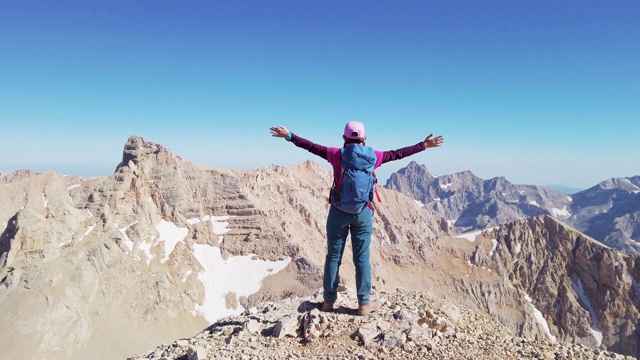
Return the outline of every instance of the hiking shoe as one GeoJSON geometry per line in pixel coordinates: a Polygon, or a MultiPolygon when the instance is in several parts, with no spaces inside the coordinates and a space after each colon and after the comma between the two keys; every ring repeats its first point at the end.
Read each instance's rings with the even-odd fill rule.
{"type": "Polygon", "coordinates": [[[329,312],[333,311],[334,308],[333,307],[335,303],[335,301],[324,301],[321,307],[321,311],[325,312],[329,312]]]}
{"type": "Polygon", "coordinates": [[[366,304],[360,305],[359,304],[358,311],[358,315],[363,316],[368,315],[372,312],[374,312],[380,308],[380,304],[376,301],[373,301],[366,304]]]}

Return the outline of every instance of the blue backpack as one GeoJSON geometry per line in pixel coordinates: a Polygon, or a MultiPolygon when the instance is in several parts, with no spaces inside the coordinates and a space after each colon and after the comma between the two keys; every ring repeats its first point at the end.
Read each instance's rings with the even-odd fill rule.
{"type": "Polygon", "coordinates": [[[374,150],[370,147],[362,145],[352,144],[347,144],[341,151],[342,160],[341,163],[341,172],[337,179],[335,180],[331,190],[329,201],[340,210],[347,213],[357,214],[361,212],[365,205],[373,209],[372,203],[377,181],[374,172],[374,166],[376,162],[376,155],[374,150]]]}

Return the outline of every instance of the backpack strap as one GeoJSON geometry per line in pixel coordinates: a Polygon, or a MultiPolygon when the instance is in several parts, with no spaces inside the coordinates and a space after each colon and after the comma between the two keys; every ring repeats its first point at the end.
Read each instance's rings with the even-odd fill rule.
{"type": "Polygon", "coordinates": [[[374,191],[378,202],[382,202],[382,201],[377,188],[377,185],[374,185],[374,191]]]}

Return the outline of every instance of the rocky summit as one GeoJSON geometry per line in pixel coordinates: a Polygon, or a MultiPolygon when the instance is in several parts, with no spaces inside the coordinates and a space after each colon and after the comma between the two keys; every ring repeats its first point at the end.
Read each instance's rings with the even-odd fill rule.
{"type": "Polygon", "coordinates": [[[354,291],[344,289],[340,294],[339,307],[333,312],[320,312],[319,307],[323,298],[319,295],[260,304],[239,316],[229,317],[215,323],[202,332],[191,338],[180,339],[157,348],[145,354],[133,356],[128,360],[157,359],[186,359],[191,360],[216,359],[448,359],[632,359],[632,357],[579,345],[532,340],[516,336],[501,324],[490,317],[473,311],[447,300],[434,297],[430,292],[399,289],[389,292],[383,291],[376,294],[382,305],[380,310],[365,317],[356,315],[357,301],[354,291]]]}
{"type": "Polygon", "coordinates": [[[573,358],[639,356],[640,261],[637,255],[626,255],[565,224],[561,219],[543,214],[514,220],[466,233],[454,233],[445,218],[396,190],[380,188],[381,202],[376,202],[371,252],[374,286],[383,306],[379,312],[367,317],[353,316],[355,276],[348,245],[341,268],[342,290],[339,307],[335,313],[317,313],[325,251],[325,225],[331,176],[328,169],[310,161],[286,167],[272,165],[256,170],[235,171],[192,164],[160,145],[133,135],[127,142],[113,176],[87,178],[23,170],[0,176],[0,346],[2,358],[107,359],[140,356],[162,358],[210,358],[342,357],[349,352],[349,357],[518,358],[573,358]]]}

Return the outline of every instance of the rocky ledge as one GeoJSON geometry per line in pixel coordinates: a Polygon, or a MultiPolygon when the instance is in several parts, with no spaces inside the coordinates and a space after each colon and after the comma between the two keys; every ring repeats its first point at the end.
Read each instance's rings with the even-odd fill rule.
{"type": "Polygon", "coordinates": [[[318,311],[322,300],[321,293],[309,297],[270,302],[251,309],[244,314],[222,319],[190,339],[181,339],[167,345],[163,345],[144,355],[132,356],[129,360],[148,359],[182,359],[186,360],[219,359],[329,359],[344,358],[367,359],[592,359],[634,359],[615,353],[586,347],[579,345],[534,341],[514,336],[507,328],[485,315],[479,314],[446,300],[436,298],[424,291],[406,291],[401,289],[391,292],[381,292],[376,295],[382,305],[380,310],[368,316],[356,316],[357,301],[354,292],[343,289],[334,312],[328,313],[318,311]]]}

